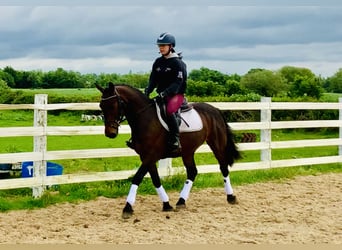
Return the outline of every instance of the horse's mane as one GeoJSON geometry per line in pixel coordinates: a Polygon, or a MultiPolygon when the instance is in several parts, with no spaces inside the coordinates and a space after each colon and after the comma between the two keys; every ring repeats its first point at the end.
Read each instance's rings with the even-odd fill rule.
{"type": "Polygon", "coordinates": [[[115,87],[126,87],[130,89],[132,91],[136,93],[139,97],[139,98],[143,98],[144,99],[149,100],[149,98],[147,98],[147,96],[140,90],[139,89],[128,84],[122,83],[115,83],[115,85],[114,83],[115,87]]]}

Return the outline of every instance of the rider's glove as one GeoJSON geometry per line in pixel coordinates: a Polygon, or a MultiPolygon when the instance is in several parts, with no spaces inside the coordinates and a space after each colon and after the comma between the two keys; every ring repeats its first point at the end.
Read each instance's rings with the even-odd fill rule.
{"type": "Polygon", "coordinates": [[[144,90],[144,94],[149,98],[150,93],[149,92],[147,86],[144,90]]]}

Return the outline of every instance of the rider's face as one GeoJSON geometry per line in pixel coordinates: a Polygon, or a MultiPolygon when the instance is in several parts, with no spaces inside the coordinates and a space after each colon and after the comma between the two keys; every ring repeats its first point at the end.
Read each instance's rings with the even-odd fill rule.
{"type": "Polygon", "coordinates": [[[170,47],[171,47],[170,45],[166,45],[162,44],[164,45],[158,45],[160,54],[162,54],[164,56],[168,55],[170,51],[170,47]]]}

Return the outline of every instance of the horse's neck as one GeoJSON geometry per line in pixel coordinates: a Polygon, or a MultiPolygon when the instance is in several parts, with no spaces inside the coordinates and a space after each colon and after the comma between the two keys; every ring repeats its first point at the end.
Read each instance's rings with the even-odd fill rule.
{"type": "MultiPolygon", "coordinates": [[[[128,88],[127,89],[123,89],[119,92],[122,97],[127,105],[127,109],[125,113],[127,119],[129,123],[134,123],[143,118],[145,114],[145,112],[151,112],[153,109],[150,108],[151,104],[149,100],[138,93],[135,92],[138,90],[128,88]]],[[[136,125],[134,124],[129,124],[132,125],[136,125]]]]}

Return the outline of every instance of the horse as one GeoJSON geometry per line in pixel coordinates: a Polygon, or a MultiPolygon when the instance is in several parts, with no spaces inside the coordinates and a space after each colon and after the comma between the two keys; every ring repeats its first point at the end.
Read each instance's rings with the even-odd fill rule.
{"type": "Polygon", "coordinates": [[[220,170],[223,176],[226,198],[229,204],[233,204],[237,203],[237,198],[233,193],[233,189],[230,182],[228,166],[232,166],[235,160],[239,159],[241,156],[234,141],[234,135],[231,129],[224,119],[220,110],[209,104],[200,102],[196,103],[191,103],[192,108],[198,112],[203,124],[202,129],[192,132],[180,133],[180,140],[181,148],[180,152],[175,155],[169,155],[167,144],[168,132],[161,124],[156,111],[157,109],[154,99],[150,99],[137,88],[124,84],[114,84],[110,81],[105,89],[96,83],[96,88],[102,93],[101,100],[99,105],[104,117],[104,132],[106,137],[110,138],[114,138],[118,135],[120,123],[126,120],[131,129],[131,146],[136,152],[140,156],[141,164],[134,176],[133,176],[129,192],[122,213],[122,218],[127,219],[133,215],[133,208],[135,201],[138,187],[147,173],[149,173],[153,184],[162,203],[162,211],[173,211],[174,209],[169,202],[169,198],[161,183],[156,164],[160,159],[171,157],[181,157],[186,170],[186,174],[187,178],[181,191],[180,196],[176,205],[176,209],[181,209],[186,207],[186,201],[189,197],[192,185],[198,172],[194,159],[195,152],[205,141],[211,149],[219,164],[220,170]]]}

